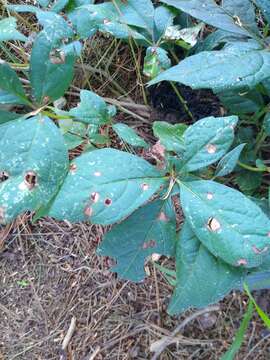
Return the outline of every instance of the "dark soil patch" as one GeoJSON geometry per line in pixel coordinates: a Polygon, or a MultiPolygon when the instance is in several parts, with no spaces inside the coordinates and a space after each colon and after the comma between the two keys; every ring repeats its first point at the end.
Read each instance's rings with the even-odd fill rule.
{"type": "MultiPolygon", "coordinates": [[[[182,122],[191,123],[192,121],[185,110],[183,105],[175,93],[175,92],[170,83],[167,82],[163,82],[149,88],[149,92],[152,105],[155,111],[152,115],[157,120],[161,120],[176,123],[182,122]]],[[[189,87],[182,85],[176,85],[176,86],[186,103],[190,112],[192,113],[194,120],[198,120],[208,116],[221,116],[221,105],[218,98],[209,90],[193,90],[189,87]]]]}

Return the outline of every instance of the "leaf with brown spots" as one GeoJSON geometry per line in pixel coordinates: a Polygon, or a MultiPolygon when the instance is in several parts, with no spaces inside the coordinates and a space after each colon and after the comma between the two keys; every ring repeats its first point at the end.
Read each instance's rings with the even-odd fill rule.
{"type": "Polygon", "coordinates": [[[119,225],[116,225],[110,232],[106,234],[104,239],[98,250],[98,254],[112,257],[118,262],[111,270],[117,272],[120,278],[136,281],[140,281],[144,279],[145,275],[144,265],[147,258],[153,254],[158,254],[170,256],[174,255],[176,232],[175,216],[172,204],[170,198],[166,202],[158,200],[147,205],[134,212],[130,217],[119,225]]]}
{"type": "Polygon", "coordinates": [[[178,314],[186,310],[191,307],[202,308],[208,305],[216,302],[220,300],[234,288],[239,288],[242,282],[244,274],[244,269],[235,268],[227,264],[220,259],[213,256],[199,240],[186,221],[179,235],[179,241],[177,241],[176,256],[176,275],[177,283],[169,307],[168,312],[172,315],[178,314]]]}
{"type": "Polygon", "coordinates": [[[1,223],[9,223],[17,216],[25,211],[29,210],[33,211],[47,204],[54,195],[66,175],[68,167],[68,156],[62,135],[59,130],[50,119],[38,116],[26,120],[22,119],[4,124],[0,126],[0,207],[2,214],[0,218],[1,223]]]}
{"type": "Polygon", "coordinates": [[[164,177],[163,173],[147,162],[143,159],[129,153],[107,148],[93,151],[83,154],[72,161],[72,168],[56,198],[50,212],[50,216],[60,219],[65,219],[72,222],[83,221],[89,221],[100,224],[111,224],[123,219],[149,200],[155,193],[160,191],[160,187],[168,182],[164,177]],[[86,216],[84,209],[88,207],[92,209],[90,216],[86,216]],[[76,167],[76,171],[72,170],[76,167]]]}
{"type": "Polygon", "coordinates": [[[262,264],[264,260],[270,251],[270,243],[268,234],[270,227],[270,220],[258,206],[240,192],[224,185],[212,181],[200,180],[182,182],[180,188],[181,205],[187,221],[198,238],[214,256],[220,257],[224,261],[234,266],[242,266],[248,268],[256,267],[262,264]]]}

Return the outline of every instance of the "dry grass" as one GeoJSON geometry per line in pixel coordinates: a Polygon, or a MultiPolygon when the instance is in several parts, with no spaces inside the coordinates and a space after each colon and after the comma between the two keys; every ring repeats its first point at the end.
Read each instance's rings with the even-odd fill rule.
{"type": "MultiPolygon", "coordinates": [[[[11,360],[15,359],[44,360],[60,359],[81,360],[90,360],[92,354],[96,354],[95,359],[121,360],[128,359],[151,359],[150,345],[169,333],[192,312],[187,312],[180,317],[170,317],[165,313],[172,289],[163,278],[161,274],[149,265],[151,275],[139,284],[118,280],[115,275],[109,272],[110,259],[95,256],[95,248],[102,238],[103,228],[91,225],[59,223],[49,219],[40,220],[34,227],[24,218],[11,229],[0,255],[0,359],[11,360]],[[75,330],[65,352],[61,349],[62,343],[70,325],[72,317],[76,318],[75,330]]],[[[238,294],[231,294],[220,306],[220,310],[201,317],[186,326],[183,333],[176,338],[177,342],[166,349],[159,359],[218,359],[228,346],[240,322],[246,307],[246,299],[238,294]]],[[[238,359],[269,359],[270,338],[258,319],[253,319],[246,340],[238,359]]],[[[169,260],[162,258],[161,262],[168,265],[169,260]]]]}

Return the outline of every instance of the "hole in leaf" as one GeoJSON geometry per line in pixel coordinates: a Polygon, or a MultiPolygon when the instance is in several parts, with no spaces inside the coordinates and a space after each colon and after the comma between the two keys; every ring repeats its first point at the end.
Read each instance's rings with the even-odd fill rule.
{"type": "Polygon", "coordinates": [[[9,174],[5,171],[0,171],[0,182],[3,182],[9,179],[9,174]]]}
{"type": "Polygon", "coordinates": [[[110,20],[105,18],[103,21],[104,25],[108,25],[112,23],[111,22],[110,20]]]}
{"type": "Polygon", "coordinates": [[[97,171],[94,173],[94,176],[99,177],[101,176],[101,172],[97,171]]]}
{"type": "Polygon", "coordinates": [[[64,51],[54,50],[50,53],[49,59],[50,57],[50,62],[53,64],[64,64],[65,62],[65,55],[64,51]]]}
{"type": "Polygon", "coordinates": [[[207,198],[208,200],[212,200],[214,196],[213,193],[209,192],[207,194],[207,198]]]}
{"type": "Polygon", "coordinates": [[[216,153],[217,149],[217,146],[213,144],[208,144],[206,147],[207,151],[209,154],[213,154],[216,153]]]}
{"type": "Polygon", "coordinates": [[[243,266],[247,265],[247,260],[245,259],[240,259],[237,261],[237,265],[239,266],[243,266]]]}
{"type": "Polygon", "coordinates": [[[33,190],[37,185],[37,174],[33,171],[29,171],[25,174],[24,181],[24,182],[26,186],[28,189],[29,190],[33,190]]]}
{"type": "Polygon", "coordinates": [[[156,241],[154,240],[150,240],[148,241],[143,243],[143,249],[154,248],[156,245],[156,241]]]}
{"type": "Polygon", "coordinates": [[[149,185],[145,183],[144,182],[141,186],[141,187],[143,191],[147,191],[149,189],[149,185]]]}
{"type": "Polygon", "coordinates": [[[75,163],[71,163],[73,164],[70,164],[70,171],[73,173],[75,173],[77,169],[77,165],[75,163]]]}
{"type": "Polygon", "coordinates": [[[210,217],[207,223],[207,227],[210,231],[214,232],[218,232],[216,231],[220,230],[221,226],[219,222],[216,218],[211,217],[211,219],[210,217]]]}
{"type": "Polygon", "coordinates": [[[87,206],[84,210],[84,212],[85,216],[90,217],[91,217],[93,213],[93,209],[91,207],[87,206]]]}
{"type": "Polygon", "coordinates": [[[106,206],[110,206],[112,204],[112,200],[110,198],[106,198],[104,202],[106,206]]]}
{"type": "Polygon", "coordinates": [[[165,222],[167,222],[169,219],[163,211],[162,210],[158,216],[158,220],[165,222]]]}

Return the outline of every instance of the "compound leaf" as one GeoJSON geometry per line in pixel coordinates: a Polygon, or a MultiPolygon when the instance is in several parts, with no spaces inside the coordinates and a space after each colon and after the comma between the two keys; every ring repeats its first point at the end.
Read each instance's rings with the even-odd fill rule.
{"type": "Polygon", "coordinates": [[[38,116],[27,120],[21,119],[9,122],[0,126],[1,137],[0,140],[0,223],[5,224],[10,222],[20,214],[27,210],[35,210],[48,201],[54,194],[66,175],[68,164],[68,154],[61,134],[59,130],[50,119],[38,116]]]}
{"type": "Polygon", "coordinates": [[[270,222],[268,218],[258,206],[241,193],[236,190],[212,181],[200,180],[181,182],[180,190],[181,202],[185,216],[192,229],[197,236],[213,255],[219,257],[229,264],[236,266],[241,266],[249,268],[256,267],[262,264],[270,249],[269,243],[270,227],[270,222]]]}
{"type": "Polygon", "coordinates": [[[114,257],[118,263],[112,268],[112,271],[117,272],[120,278],[138,282],[145,278],[144,264],[146,259],[154,253],[170,256],[174,255],[176,232],[175,216],[171,200],[163,201],[158,200],[147,205],[137,210],[130,217],[120,224],[115,226],[111,231],[106,234],[104,239],[98,250],[99,255],[114,257]]]}
{"type": "Polygon", "coordinates": [[[183,167],[188,171],[193,171],[207,166],[219,160],[229,149],[234,139],[234,127],[236,126],[238,119],[235,115],[228,117],[219,117],[221,118],[209,117],[205,118],[198,121],[187,129],[184,134],[184,146],[185,150],[183,160],[183,167]]]}
{"type": "Polygon", "coordinates": [[[243,275],[243,271],[228,265],[218,258],[214,257],[198,239],[187,222],[185,222],[179,236],[179,241],[177,242],[176,253],[177,284],[172,297],[168,310],[169,314],[173,315],[181,313],[191,307],[202,308],[208,305],[216,302],[220,300],[233,289],[240,286],[243,275]]]}
{"type": "Polygon", "coordinates": [[[163,179],[163,174],[143,159],[125,152],[107,148],[93,151],[84,154],[74,160],[71,165],[70,171],[50,211],[50,216],[60,219],[66,219],[73,222],[89,220],[93,223],[104,224],[112,224],[126,217],[143,204],[164,185],[167,181],[163,179]]]}

